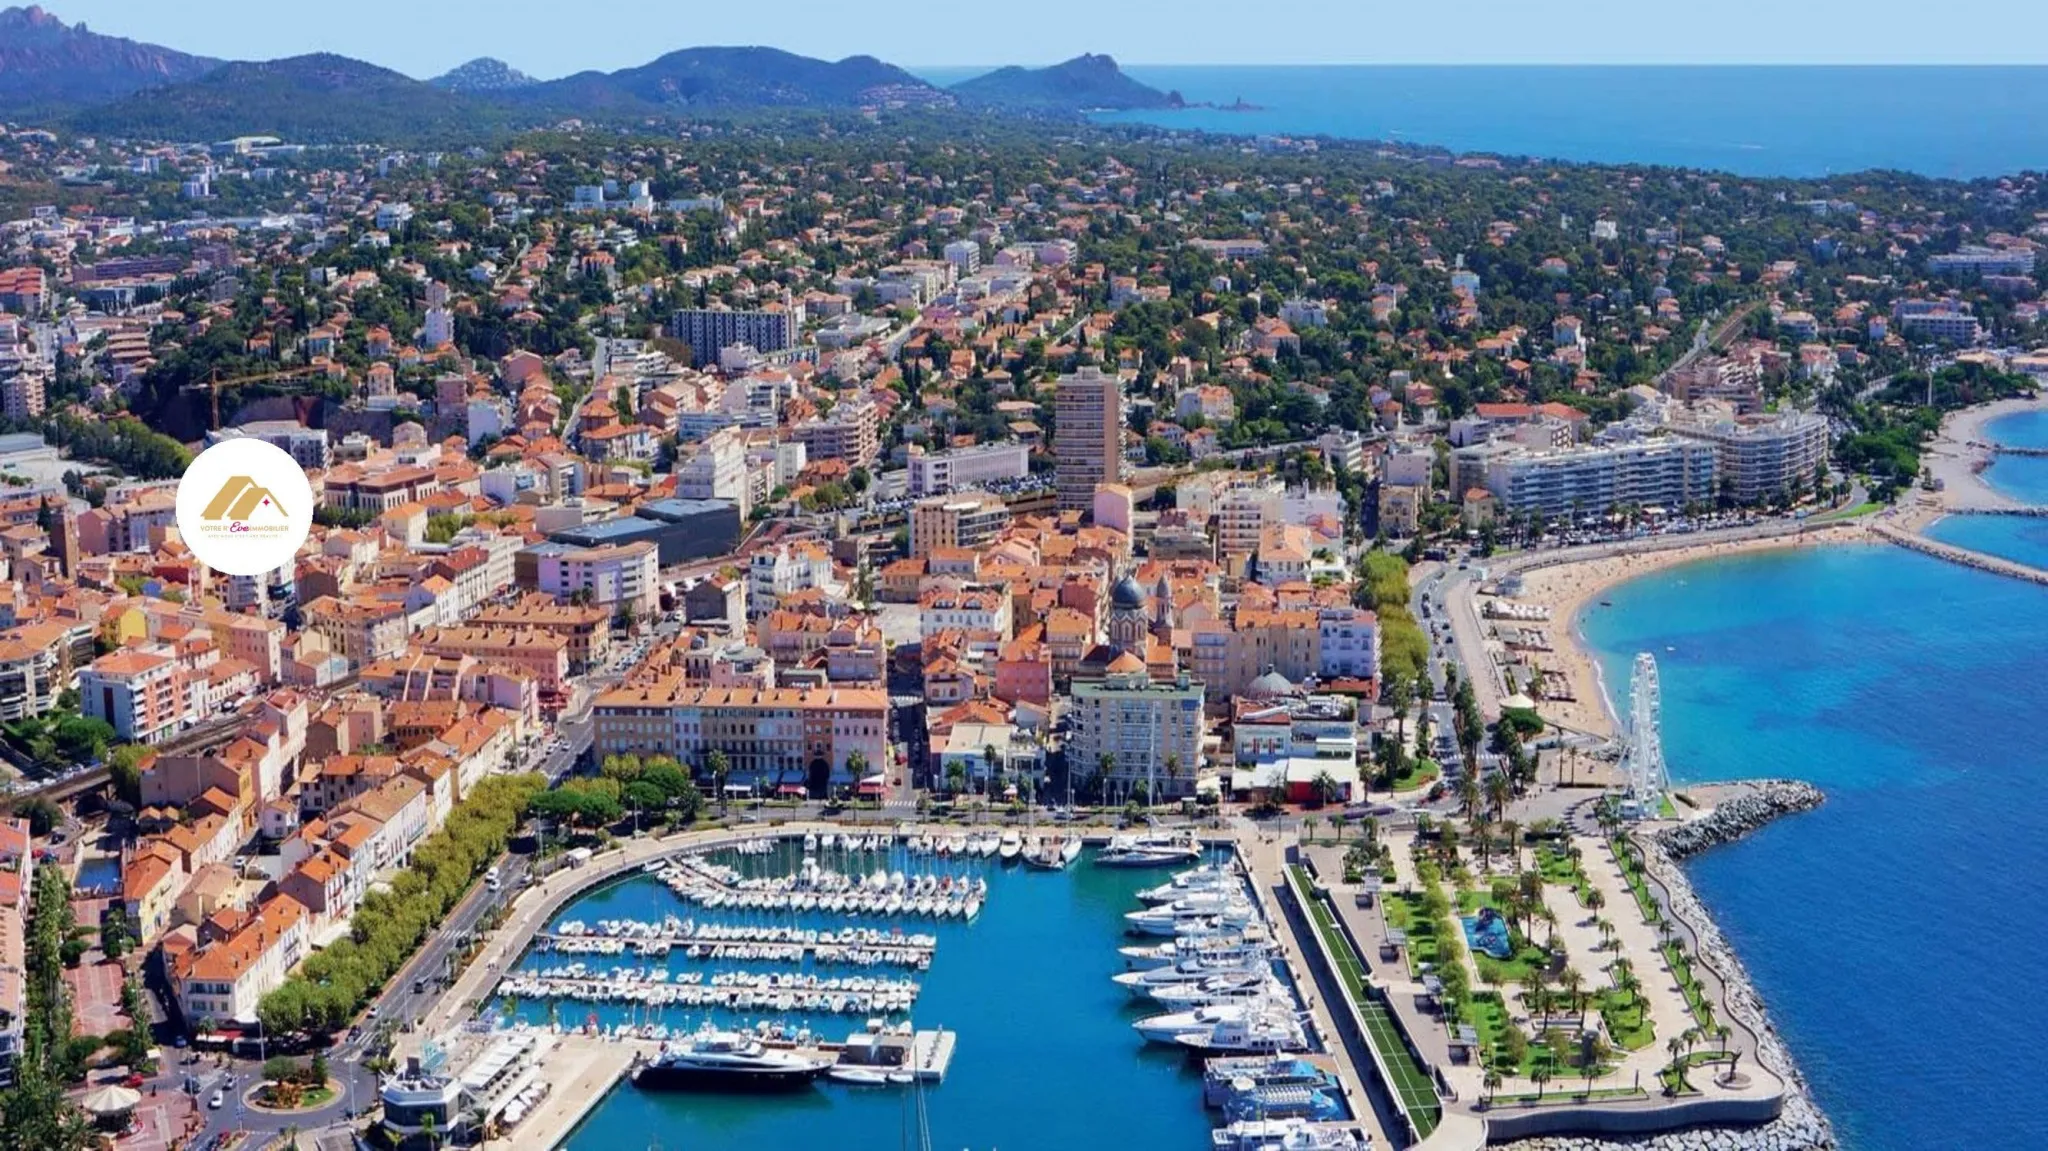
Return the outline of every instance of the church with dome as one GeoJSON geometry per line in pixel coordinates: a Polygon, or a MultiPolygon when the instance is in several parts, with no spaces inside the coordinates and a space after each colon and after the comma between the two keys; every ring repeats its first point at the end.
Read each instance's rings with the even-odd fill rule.
{"type": "Polygon", "coordinates": [[[1114,583],[1110,591],[1104,642],[1095,645],[1082,657],[1072,677],[1075,683],[1100,682],[1113,675],[1124,677],[1141,674],[1149,680],[1172,681],[1180,671],[1171,640],[1170,598],[1163,577],[1154,593],[1149,595],[1134,575],[1126,573],[1114,583]]]}

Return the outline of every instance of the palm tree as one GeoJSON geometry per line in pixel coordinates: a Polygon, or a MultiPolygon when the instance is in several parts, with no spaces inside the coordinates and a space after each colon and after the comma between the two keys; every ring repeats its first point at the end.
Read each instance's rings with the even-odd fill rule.
{"type": "Polygon", "coordinates": [[[998,752],[994,745],[991,743],[984,746],[983,757],[987,766],[987,772],[986,787],[992,790],[1000,770],[998,752]]]}
{"type": "Polygon", "coordinates": [[[1483,814],[1474,815],[1468,812],[1469,831],[1478,848],[1482,870],[1489,870],[1493,844],[1489,829],[1489,823],[1483,814]]]}
{"type": "Polygon", "coordinates": [[[1567,965],[1560,974],[1559,981],[1566,993],[1573,1011],[1579,1014],[1580,1027],[1584,1028],[1583,1002],[1581,998],[1583,987],[1583,977],[1575,968],[1567,965]]]}
{"type": "Polygon", "coordinates": [[[728,758],[723,751],[715,748],[708,753],[706,760],[707,771],[711,778],[719,800],[722,818],[727,812],[728,798],[726,786],[731,770],[728,758]]]}
{"type": "Polygon", "coordinates": [[[1514,868],[1519,869],[1520,865],[1519,853],[1521,832],[1520,824],[1513,820],[1501,820],[1500,825],[1506,851],[1514,868]]]}
{"type": "Polygon", "coordinates": [[[968,775],[968,771],[964,762],[956,759],[949,763],[946,770],[946,781],[948,789],[952,794],[957,795],[965,791],[968,775]]]}
{"type": "Polygon", "coordinates": [[[1675,1084],[1669,1093],[1677,1094],[1688,1088],[1687,1075],[1686,1045],[1682,1038],[1675,1036],[1667,1040],[1667,1050],[1672,1060],[1671,1069],[1674,1073],[1675,1084]]]}
{"type": "Polygon", "coordinates": [[[1483,1074],[1483,1087],[1485,1091],[1484,1103],[1490,1104],[1492,1098],[1501,1086],[1503,1082],[1503,1078],[1498,1070],[1489,1066],[1483,1074]]]}
{"type": "Polygon", "coordinates": [[[1170,753],[1163,758],[1163,766],[1168,782],[1168,794],[1177,794],[1177,783],[1182,767],[1181,757],[1176,753],[1170,753]]]}
{"type": "Polygon", "coordinates": [[[1114,754],[1109,752],[1103,752],[1097,756],[1097,779],[1105,789],[1108,787],[1109,781],[1116,768],[1116,758],[1114,754]]]}
{"type": "Polygon", "coordinates": [[[1605,906],[1606,901],[1603,891],[1597,888],[1592,888],[1588,891],[1585,903],[1588,909],[1597,912],[1605,906]]]}
{"type": "Polygon", "coordinates": [[[1550,1071],[1547,1063],[1539,1062],[1531,1072],[1531,1078],[1537,1086],[1537,1100],[1540,1101],[1543,1097],[1544,1089],[1547,1082],[1551,1077],[1550,1071]]]}
{"type": "Polygon", "coordinates": [[[1412,701],[1412,686],[1405,676],[1394,674],[1386,676],[1383,685],[1381,701],[1393,710],[1396,727],[1396,742],[1405,747],[1406,717],[1407,709],[1412,701]]]}
{"type": "Polygon", "coordinates": [[[1488,802],[1493,806],[1496,820],[1502,818],[1507,804],[1513,797],[1512,784],[1504,772],[1496,771],[1493,775],[1489,776],[1486,783],[1486,793],[1488,802]]]}

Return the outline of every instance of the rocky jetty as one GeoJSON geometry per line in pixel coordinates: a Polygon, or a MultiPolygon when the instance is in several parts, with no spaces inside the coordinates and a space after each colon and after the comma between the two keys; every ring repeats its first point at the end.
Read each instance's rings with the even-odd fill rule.
{"type": "Polygon", "coordinates": [[[1655,842],[1670,859],[1680,860],[1712,847],[1736,841],[1781,816],[1815,808],[1824,801],[1824,793],[1809,783],[1786,780],[1761,780],[1747,785],[1741,793],[1716,805],[1708,814],[1661,832],[1655,842]]]}

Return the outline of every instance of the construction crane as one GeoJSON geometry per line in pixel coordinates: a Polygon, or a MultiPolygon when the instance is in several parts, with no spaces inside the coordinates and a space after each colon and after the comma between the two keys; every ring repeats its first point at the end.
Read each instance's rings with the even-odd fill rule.
{"type": "Polygon", "coordinates": [[[218,430],[221,426],[219,398],[222,387],[265,381],[298,378],[324,372],[326,368],[310,366],[220,379],[217,368],[205,383],[187,385],[187,390],[207,390],[210,394],[211,417],[210,430],[218,430]]]}

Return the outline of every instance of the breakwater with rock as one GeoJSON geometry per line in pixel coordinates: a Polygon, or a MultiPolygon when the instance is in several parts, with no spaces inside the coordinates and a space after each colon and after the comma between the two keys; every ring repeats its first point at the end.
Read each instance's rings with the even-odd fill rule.
{"type": "Polygon", "coordinates": [[[1657,844],[1669,858],[1679,861],[1709,848],[1738,840],[1781,816],[1813,809],[1824,803],[1825,795],[1820,789],[1802,781],[1767,779],[1743,784],[1739,793],[1718,803],[1706,814],[1663,831],[1655,837],[1657,844]]]}
{"type": "Polygon", "coordinates": [[[1692,945],[1696,972],[1711,986],[1718,985],[1721,1020],[1748,1033],[1754,1040],[1755,1058],[1787,1086],[1778,1116],[1765,1123],[1739,1126],[1709,1125],[1644,1135],[1563,1135],[1532,1138],[1505,1144],[1519,1151],[1828,1151],[1838,1146],[1830,1123],[1813,1101],[1810,1090],[1741,963],[1696,896],[1679,861],[1715,846],[1734,842],[1781,816],[1811,810],[1825,801],[1822,790],[1801,781],[1769,779],[1726,786],[1732,791],[1703,816],[1640,838],[1646,870],[1671,920],[1692,945]]]}
{"type": "Polygon", "coordinates": [[[1872,529],[1881,537],[1904,548],[1968,568],[2048,586],[2048,571],[2012,561],[1939,542],[1913,531],[1882,522],[1872,522],[1872,529]]]}

